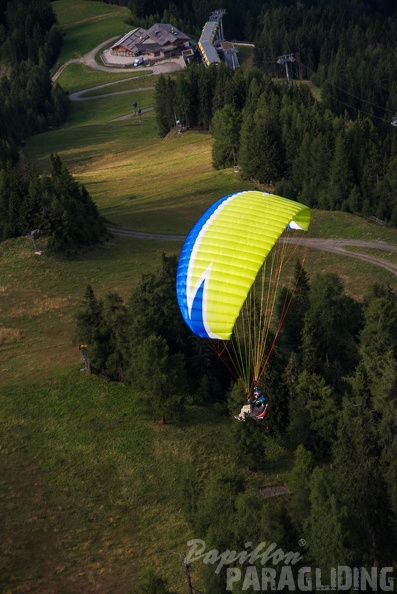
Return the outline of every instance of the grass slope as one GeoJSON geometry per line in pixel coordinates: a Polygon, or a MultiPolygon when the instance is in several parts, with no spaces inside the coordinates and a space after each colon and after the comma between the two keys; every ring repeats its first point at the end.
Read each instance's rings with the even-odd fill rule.
{"type": "MultiPolygon", "coordinates": [[[[109,83],[113,81],[118,81],[126,79],[138,78],[136,83],[139,87],[139,77],[136,72],[130,71],[123,73],[98,71],[93,70],[82,64],[72,63],[63,70],[57,81],[67,92],[72,93],[100,85],[109,83]]],[[[89,91],[88,93],[84,96],[89,96],[89,91]]]]}
{"type": "Polygon", "coordinates": [[[141,399],[126,386],[109,384],[100,379],[79,374],[77,367],[72,371],[26,385],[4,390],[0,398],[2,445],[0,463],[0,486],[2,493],[3,535],[0,562],[0,590],[4,592],[25,592],[27,584],[30,592],[88,593],[108,592],[124,594],[132,591],[137,574],[149,564],[178,587],[174,559],[164,554],[165,549],[178,549],[191,535],[180,508],[181,494],[181,479],[193,463],[203,476],[209,468],[226,464],[228,459],[228,427],[225,420],[210,412],[205,415],[199,410],[182,425],[161,427],[141,415],[141,399]]]}
{"type": "Polygon", "coordinates": [[[116,36],[120,37],[132,29],[133,27],[125,22],[131,15],[128,8],[87,0],[56,0],[52,5],[64,38],[61,53],[56,64],[53,69],[54,72],[63,64],[69,60],[79,57],[90,51],[100,44],[116,36]]]}

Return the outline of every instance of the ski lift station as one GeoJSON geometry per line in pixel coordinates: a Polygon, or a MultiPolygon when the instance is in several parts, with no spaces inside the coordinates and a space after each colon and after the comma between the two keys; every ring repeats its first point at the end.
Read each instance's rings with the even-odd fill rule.
{"type": "Polygon", "coordinates": [[[238,51],[235,47],[233,43],[225,41],[223,30],[222,18],[226,14],[226,10],[222,9],[218,9],[213,12],[204,26],[198,43],[198,47],[205,66],[217,66],[223,60],[227,67],[233,70],[239,69],[239,64],[237,56],[238,51]]]}

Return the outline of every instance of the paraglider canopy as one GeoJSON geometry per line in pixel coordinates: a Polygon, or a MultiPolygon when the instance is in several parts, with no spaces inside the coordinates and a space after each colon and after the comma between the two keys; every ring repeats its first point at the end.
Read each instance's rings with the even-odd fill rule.
{"type": "Polygon", "coordinates": [[[310,209],[299,203],[277,196],[256,191],[246,191],[224,197],[207,210],[188,235],[182,250],[179,262],[177,277],[177,295],[180,308],[184,319],[194,333],[204,338],[230,339],[238,315],[250,289],[264,261],[282,233],[287,228],[307,230],[310,222],[310,209]]]}
{"type": "MultiPolygon", "coordinates": [[[[308,230],[311,212],[305,205],[282,197],[257,191],[244,191],[226,196],[215,203],[205,212],[190,232],[181,251],[177,274],[177,298],[183,318],[195,335],[223,345],[218,351],[218,355],[226,352],[236,379],[243,377],[242,383],[247,391],[254,380],[259,379],[274,345],[268,346],[270,329],[273,321],[282,269],[292,251],[284,235],[308,230]]],[[[290,302],[286,300],[275,332],[276,338],[290,302]]]]}

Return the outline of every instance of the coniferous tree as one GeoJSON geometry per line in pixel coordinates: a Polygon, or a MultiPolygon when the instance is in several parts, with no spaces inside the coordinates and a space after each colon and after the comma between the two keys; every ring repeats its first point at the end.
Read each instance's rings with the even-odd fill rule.
{"type": "Polygon", "coordinates": [[[299,522],[302,524],[308,516],[310,511],[310,481],[313,470],[315,466],[313,455],[301,444],[299,444],[295,451],[294,465],[288,479],[288,483],[294,494],[293,503],[293,508],[299,522]]]}
{"type": "Polygon", "coordinates": [[[132,348],[139,345],[148,335],[154,334],[165,339],[172,353],[176,352],[185,345],[187,341],[188,329],[184,322],[180,313],[176,297],[175,283],[176,281],[177,259],[173,256],[162,255],[160,269],[154,273],[149,273],[144,275],[141,283],[132,294],[129,303],[129,310],[131,329],[131,340],[132,348]]]}
{"type": "Polygon", "coordinates": [[[216,112],[213,118],[213,137],[212,158],[213,166],[217,169],[226,167],[230,167],[237,164],[237,157],[239,146],[240,125],[241,125],[240,115],[236,108],[231,104],[227,104],[224,108],[216,112]]]}
{"type": "Polygon", "coordinates": [[[197,99],[199,91],[199,85],[200,75],[197,68],[194,66],[192,66],[187,68],[186,77],[187,89],[184,90],[186,99],[188,103],[187,110],[188,123],[189,127],[196,127],[198,124],[198,119],[199,107],[197,99]]]}
{"type": "Polygon", "coordinates": [[[394,291],[389,288],[375,285],[366,300],[364,310],[364,325],[360,335],[360,351],[361,359],[367,373],[370,389],[374,399],[374,404],[379,411],[395,410],[397,394],[397,300],[394,291]]]}
{"type": "Polygon", "coordinates": [[[164,137],[169,132],[171,128],[167,111],[167,88],[166,77],[162,74],[160,74],[156,81],[155,90],[156,112],[156,120],[160,137],[164,137]]]}
{"type": "Polygon", "coordinates": [[[294,270],[294,278],[291,283],[293,288],[290,294],[287,289],[281,290],[277,306],[279,312],[278,317],[281,315],[285,303],[291,298],[291,303],[281,329],[279,340],[279,344],[289,353],[293,352],[298,353],[302,347],[303,330],[305,317],[309,307],[309,295],[310,287],[308,275],[301,262],[297,261],[294,270]]]}
{"type": "Polygon", "coordinates": [[[256,129],[256,123],[254,117],[254,110],[248,106],[246,106],[243,112],[241,128],[240,143],[238,158],[238,162],[242,172],[243,177],[247,179],[255,179],[259,170],[260,162],[259,164],[260,157],[257,149],[258,137],[255,133],[256,129]]]}
{"type": "MultiPolygon", "coordinates": [[[[226,468],[214,474],[208,483],[201,497],[193,525],[195,533],[198,538],[202,538],[205,542],[208,550],[215,549],[219,551],[237,550],[239,537],[236,533],[235,527],[237,523],[237,505],[238,497],[244,493],[246,487],[242,476],[233,469],[226,468]]],[[[215,573],[213,564],[205,564],[202,572],[206,591],[216,594],[222,594],[225,590],[225,566],[220,573],[215,573]]],[[[243,538],[247,538],[245,533],[243,538]]]]}
{"type": "Polygon", "coordinates": [[[258,168],[256,174],[256,179],[262,183],[269,183],[271,184],[281,176],[284,165],[284,160],[283,147],[280,130],[277,120],[277,110],[276,105],[277,101],[275,98],[266,105],[265,97],[263,97],[254,116],[256,126],[254,132],[256,139],[255,146],[258,153],[258,168]]]}
{"type": "Polygon", "coordinates": [[[161,419],[162,423],[166,423],[168,418],[177,419],[181,417],[184,406],[188,383],[182,354],[178,353],[171,355],[166,340],[160,336],[150,335],[134,351],[134,357],[130,376],[135,386],[143,391],[147,407],[151,415],[161,419]]]}
{"type": "Polygon", "coordinates": [[[302,337],[302,353],[303,369],[310,373],[314,373],[318,370],[320,360],[321,362],[322,356],[320,350],[320,345],[317,340],[316,335],[316,328],[309,315],[305,315],[302,337]]]}
{"type": "Polygon", "coordinates": [[[232,104],[232,97],[229,96],[228,89],[230,78],[230,72],[226,69],[225,65],[221,63],[218,68],[216,73],[214,90],[213,93],[212,103],[213,115],[219,110],[224,108],[227,103],[232,104]]]}
{"type": "Polygon", "coordinates": [[[314,374],[310,374],[305,371],[300,375],[298,383],[294,391],[294,397],[291,402],[289,434],[295,444],[301,444],[312,451],[318,460],[323,460],[328,456],[336,435],[337,413],[335,398],[330,387],[326,385],[323,378],[314,374]]]}
{"type": "MultiPolygon", "coordinates": [[[[345,506],[348,512],[344,526],[346,545],[351,554],[353,566],[388,566],[396,556],[396,521],[393,514],[386,484],[379,461],[381,456],[381,444],[378,431],[378,417],[371,409],[368,400],[361,406],[353,406],[346,400],[339,422],[337,440],[333,448],[334,478],[335,489],[341,506],[345,506]]],[[[356,399],[363,396],[356,394],[356,399]]]]}
{"type": "Polygon", "coordinates": [[[333,567],[350,565],[353,560],[352,555],[345,543],[345,525],[347,510],[341,505],[336,496],[332,476],[326,469],[316,467],[313,472],[310,483],[310,513],[305,523],[306,527],[309,545],[309,551],[317,566],[323,570],[328,570],[333,567]]]}
{"type": "Polygon", "coordinates": [[[102,309],[100,301],[96,297],[95,293],[91,285],[88,285],[84,294],[83,300],[76,315],[76,334],[79,341],[87,343],[92,343],[96,326],[101,314],[102,309]]]}
{"type": "MultiPolygon", "coordinates": [[[[361,319],[360,307],[351,298],[344,295],[342,282],[338,276],[330,273],[319,276],[312,281],[309,298],[310,304],[305,324],[309,324],[310,332],[314,340],[310,342],[315,351],[315,355],[310,359],[314,369],[307,369],[324,376],[336,389],[341,389],[343,382],[343,378],[351,372],[357,362],[358,354],[358,333],[360,329],[361,319]]],[[[307,347],[304,342],[304,357],[307,347]]]]}
{"type": "Polygon", "coordinates": [[[336,138],[335,143],[335,150],[333,159],[331,163],[327,193],[330,201],[330,205],[332,210],[346,209],[346,205],[353,186],[352,173],[352,169],[350,161],[350,152],[347,140],[344,133],[339,133],[336,138]]]}
{"type": "Polygon", "coordinates": [[[91,371],[96,374],[100,374],[104,372],[106,365],[107,354],[106,335],[104,331],[105,327],[105,323],[103,313],[103,302],[97,298],[92,287],[88,285],[81,305],[76,315],[76,328],[75,333],[77,341],[87,345],[87,352],[90,363],[91,371]]]}
{"type": "Polygon", "coordinates": [[[216,80],[216,74],[214,69],[209,68],[201,71],[199,75],[198,100],[199,105],[198,112],[198,126],[204,130],[209,130],[211,124],[213,112],[213,107],[212,103],[216,80]]]}
{"type": "Polygon", "coordinates": [[[103,300],[103,306],[102,313],[104,321],[104,329],[106,328],[102,336],[106,349],[106,359],[104,371],[107,378],[114,381],[125,381],[128,367],[128,361],[130,354],[128,348],[128,329],[127,322],[128,320],[127,309],[121,297],[115,293],[108,293],[103,300]]]}
{"type": "Polygon", "coordinates": [[[62,163],[58,155],[51,155],[52,168],[51,177],[44,181],[46,192],[49,197],[49,203],[45,205],[42,213],[43,225],[48,224],[50,235],[49,246],[56,251],[75,249],[79,247],[94,244],[104,237],[105,231],[104,219],[99,214],[98,209],[85,188],[76,182],[70,172],[62,163]]]}

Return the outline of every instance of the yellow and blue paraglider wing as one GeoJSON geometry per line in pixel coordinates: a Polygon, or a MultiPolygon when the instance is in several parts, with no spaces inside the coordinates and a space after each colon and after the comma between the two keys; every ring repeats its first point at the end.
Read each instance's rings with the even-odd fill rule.
{"type": "Polygon", "coordinates": [[[282,233],[287,228],[308,230],[310,222],[310,209],[302,204],[277,196],[255,191],[247,191],[233,194],[222,198],[206,211],[190,232],[182,249],[178,265],[177,280],[177,298],[184,319],[193,332],[201,337],[228,340],[245,299],[264,261],[282,233]]]}

